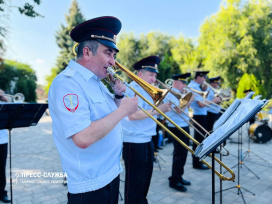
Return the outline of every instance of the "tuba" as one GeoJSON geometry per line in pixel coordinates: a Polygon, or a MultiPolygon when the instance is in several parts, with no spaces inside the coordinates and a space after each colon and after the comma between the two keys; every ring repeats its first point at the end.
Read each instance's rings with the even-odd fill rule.
{"type": "MultiPolygon", "coordinates": [[[[107,70],[110,75],[116,79],[120,80],[123,83],[129,88],[137,95],[141,98],[160,114],[176,127],[176,128],[190,139],[196,144],[199,145],[199,142],[192,137],[185,131],[181,128],[172,120],[165,114],[153,104],[151,103],[144,97],[132,87],[122,78],[118,75],[117,75],[115,71],[117,67],[127,74],[130,78],[140,85],[150,96],[154,96],[153,100],[155,104],[160,101],[162,101],[165,96],[164,92],[157,88],[149,84],[134,74],[126,68],[117,62],[115,62],[116,66],[110,67],[109,66],[107,70]]],[[[194,155],[194,151],[167,128],[159,121],[150,114],[144,109],[142,107],[138,107],[144,112],[151,118],[161,127],[171,135],[178,142],[182,145],[190,152],[194,155]]],[[[235,179],[235,175],[231,169],[229,168],[216,157],[213,158],[233,176],[230,178],[226,177],[215,170],[215,174],[222,180],[228,180],[232,181],[235,179]]],[[[208,164],[205,160],[200,161],[202,162],[206,165],[212,170],[212,166],[208,164]]]]}

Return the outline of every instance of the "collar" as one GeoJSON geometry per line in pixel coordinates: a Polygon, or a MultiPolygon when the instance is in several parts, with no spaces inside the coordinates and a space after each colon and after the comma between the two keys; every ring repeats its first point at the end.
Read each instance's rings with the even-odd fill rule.
{"type": "Polygon", "coordinates": [[[100,81],[100,79],[91,71],[85,67],[81,65],[73,60],[70,60],[69,64],[68,65],[69,68],[72,69],[76,70],[85,80],[86,81],[87,81],[92,78],[93,78],[97,81],[100,81]]]}

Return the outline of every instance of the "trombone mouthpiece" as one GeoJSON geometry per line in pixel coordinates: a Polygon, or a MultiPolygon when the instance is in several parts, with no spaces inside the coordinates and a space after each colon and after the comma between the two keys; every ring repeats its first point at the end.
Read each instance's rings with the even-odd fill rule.
{"type": "Polygon", "coordinates": [[[116,74],[115,73],[114,69],[112,67],[108,67],[107,70],[108,73],[112,75],[116,74]]]}

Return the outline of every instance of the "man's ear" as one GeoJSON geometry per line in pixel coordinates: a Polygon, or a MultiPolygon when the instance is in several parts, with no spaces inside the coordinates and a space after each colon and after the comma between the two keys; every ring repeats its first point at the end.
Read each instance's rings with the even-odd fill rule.
{"type": "Polygon", "coordinates": [[[83,55],[84,59],[88,61],[92,55],[92,53],[88,47],[84,47],[83,50],[83,55]]]}

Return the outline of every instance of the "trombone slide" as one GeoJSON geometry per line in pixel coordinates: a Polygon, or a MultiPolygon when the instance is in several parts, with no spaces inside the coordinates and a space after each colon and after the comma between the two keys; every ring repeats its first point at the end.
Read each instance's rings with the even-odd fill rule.
{"type": "MultiPolygon", "coordinates": [[[[147,103],[160,114],[170,122],[181,132],[186,136],[191,139],[194,143],[198,145],[199,143],[198,141],[193,138],[185,131],[180,127],[173,122],[175,121],[173,121],[159,109],[153,104],[150,102],[132,87],[123,79],[118,75],[117,75],[113,69],[113,68],[110,67],[107,69],[110,74],[121,81],[123,83],[147,103]]],[[[187,149],[190,153],[194,154],[194,151],[182,141],[166,127],[161,123],[145,110],[141,109],[161,127],[166,131],[177,141],[187,149]]],[[[235,178],[235,174],[223,163],[216,157],[213,158],[228,171],[232,176],[231,178],[226,177],[221,174],[217,171],[215,169],[215,174],[222,180],[228,180],[233,181],[235,178]]],[[[204,160],[200,161],[202,162],[206,165],[211,169],[213,168],[204,160]]],[[[127,71],[124,67],[120,67],[125,71],[127,71]]],[[[148,84],[149,88],[148,86],[149,89],[153,88],[148,84]]],[[[116,66],[122,66],[118,64],[120,63],[115,63],[118,65],[116,66]]],[[[131,76],[134,77],[136,76],[131,76]]]]}

